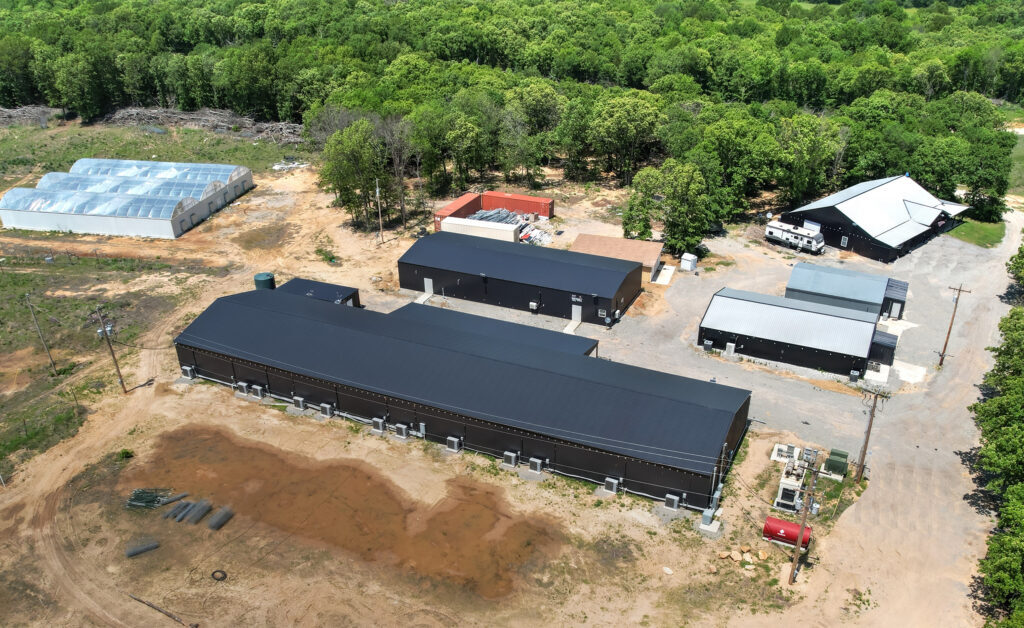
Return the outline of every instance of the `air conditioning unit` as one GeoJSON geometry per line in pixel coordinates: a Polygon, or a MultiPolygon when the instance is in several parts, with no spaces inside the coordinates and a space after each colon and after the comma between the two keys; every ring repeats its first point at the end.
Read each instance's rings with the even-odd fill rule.
{"type": "Polygon", "coordinates": [[[453,436],[448,436],[446,442],[446,449],[450,452],[455,453],[461,451],[462,446],[462,442],[460,438],[453,436]]]}
{"type": "Polygon", "coordinates": [[[333,416],[333,409],[332,404],[328,403],[320,403],[320,414],[325,417],[329,417],[333,416]]]}
{"type": "Polygon", "coordinates": [[[395,435],[399,438],[404,439],[408,437],[409,433],[409,425],[398,423],[395,427],[395,435]]]}
{"type": "Polygon", "coordinates": [[[704,340],[703,343],[703,347],[705,351],[711,351],[713,347],[713,341],[711,340],[704,340]]]}
{"type": "Polygon", "coordinates": [[[529,470],[536,473],[540,473],[543,471],[544,463],[542,459],[530,457],[529,462],[529,470]]]}
{"type": "Polygon", "coordinates": [[[539,308],[539,303],[536,301],[533,301],[529,302],[529,309],[532,311],[537,311],[539,308]]]}
{"type": "Polygon", "coordinates": [[[851,383],[856,383],[859,379],[861,374],[859,371],[855,370],[851,370],[849,378],[851,383]]]}
{"type": "Polygon", "coordinates": [[[194,367],[190,366],[181,366],[181,372],[183,377],[190,380],[195,379],[195,374],[194,367]]]}
{"type": "Polygon", "coordinates": [[[293,406],[297,409],[301,410],[305,410],[306,406],[305,399],[300,396],[293,396],[293,406]]]}
{"type": "Polygon", "coordinates": [[[606,478],[604,481],[604,490],[610,493],[617,493],[619,488],[619,480],[614,478],[606,478]]]}
{"type": "Polygon", "coordinates": [[[371,433],[379,435],[383,434],[386,430],[386,426],[385,419],[380,417],[375,417],[371,419],[372,428],[371,429],[371,433]]]}
{"type": "Polygon", "coordinates": [[[265,395],[264,387],[258,385],[254,385],[250,387],[250,392],[252,396],[258,399],[263,399],[265,395]]]}
{"type": "Polygon", "coordinates": [[[246,382],[235,382],[235,391],[244,395],[247,395],[249,390],[249,384],[246,382]]]}
{"type": "Polygon", "coordinates": [[[666,494],[664,504],[665,508],[672,510],[678,510],[680,504],[680,500],[679,496],[671,494],[666,494]]]}
{"type": "Polygon", "coordinates": [[[503,456],[502,465],[508,467],[513,468],[517,466],[518,462],[518,453],[510,451],[504,451],[503,456]]]}

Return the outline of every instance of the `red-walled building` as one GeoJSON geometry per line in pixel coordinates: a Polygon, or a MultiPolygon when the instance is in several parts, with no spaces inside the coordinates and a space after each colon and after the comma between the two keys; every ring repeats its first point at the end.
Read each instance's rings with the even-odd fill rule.
{"type": "Polygon", "coordinates": [[[482,210],[506,209],[515,213],[524,215],[534,213],[547,218],[554,217],[554,200],[549,198],[489,191],[482,194],[466,193],[453,201],[435,213],[434,220],[435,232],[441,231],[441,221],[445,218],[450,216],[463,218],[482,210]]]}

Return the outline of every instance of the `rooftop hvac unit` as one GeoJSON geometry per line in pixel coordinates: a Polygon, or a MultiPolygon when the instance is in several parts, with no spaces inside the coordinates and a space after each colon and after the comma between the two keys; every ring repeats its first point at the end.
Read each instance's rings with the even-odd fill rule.
{"type": "Polygon", "coordinates": [[[543,470],[544,462],[542,459],[531,457],[529,460],[529,470],[536,473],[541,473],[543,470]]]}
{"type": "Polygon", "coordinates": [[[250,389],[250,394],[258,399],[263,399],[265,395],[264,387],[257,385],[253,385],[250,389]]]}
{"type": "Polygon", "coordinates": [[[462,446],[462,442],[460,438],[455,436],[448,436],[446,442],[446,449],[450,452],[455,453],[461,451],[462,446]]]}
{"type": "Polygon", "coordinates": [[[408,437],[409,433],[409,425],[398,423],[395,427],[395,433],[398,438],[404,439],[408,437]]]}
{"type": "Polygon", "coordinates": [[[306,403],[304,398],[300,396],[293,396],[293,406],[297,409],[302,410],[306,410],[306,403]]]}
{"type": "Polygon", "coordinates": [[[713,341],[711,340],[704,340],[703,343],[703,347],[705,351],[711,351],[713,347],[713,341]]]}
{"type": "Polygon", "coordinates": [[[604,481],[604,490],[610,493],[617,493],[619,489],[619,480],[614,478],[606,478],[604,481]]]}
{"type": "Polygon", "coordinates": [[[249,384],[246,382],[235,382],[235,388],[236,392],[246,395],[248,394],[249,384]]]}
{"type": "Polygon", "coordinates": [[[320,413],[322,416],[329,417],[333,416],[333,411],[332,404],[328,403],[320,403],[320,413]]]}
{"type": "Polygon", "coordinates": [[[518,453],[510,451],[504,451],[503,456],[502,465],[508,467],[513,468],[517,466],[518,462],[518,453]]]}
{"type": "Polygon", "coordinates": [[[672,510],[678,510],[680,504],[680,500],[679,496],[671,494],[666,494],[664,504],[665,508],[672,510]]]}
{"type": "Polygon", "coordinates": [[[195,378],[195,374],[194,367],[190,366],[181,366],[181,372],[183,377],[191,380],[195,378]]]}
{"type": "Polygon", "coordinates": [[[530,301],[529,304],[529,309],[532,311],[537,311],[539,308],[539,303],[536,301],[530,301]]]}
{"type": "Polygon", "coordinates": [[[375,417],[371,419],[372,428],[371,429],[371,433],[379,435],[384,433],[386,430],[386,426],[385,419],[380,417],[375,417]]]}

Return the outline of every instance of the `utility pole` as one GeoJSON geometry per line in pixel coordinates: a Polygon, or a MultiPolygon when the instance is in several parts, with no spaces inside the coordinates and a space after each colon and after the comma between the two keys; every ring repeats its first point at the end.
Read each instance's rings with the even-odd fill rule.
{"type": "Polygon", "coordinates": [[[100,333],[105,339],[117,373],[118,379],[124,394],[129,393],[124,382],[110,338],[110,333],[108,329],[104,318],[100,310],[99,304],[97,305],[96,310],[100,323],[100,333]]]}
{"type": "Polygon", "coordinates": [[[961,294],[964,293],[971,293],[971,291],[963,289],[963,285],[961,284],[958,288],[950,287],[948,288],[956,292],[956,296],[954,299],[954,307],[942,350],[940,353],[940,359],[938,365],[940,367],[942,366],[946,355],[948,344],[953,326],[961,294]]]}
{"type": "Polygon", "coordinates": [[[792,586],[795,582],[798,563],[805,534],[808,515],[814,502],[816,483],[818,474],[817,463],[817,451],[811,463],[812,480],[810,489],[803,489],[804,497],[803,509],[800,527],[791,564],[791,569],[788,584],[792,586]]]}
{"type": "Polygon", "coordinates": [[[855,480],[856,484],[861,481],[865,464],[865,460],[868,449],[870,438],[879,398],[888,399],[888,393],[883,391],[869,391],[865,393],[865,402],[869,396],[871,400],[868,425],[866,430],[864,442],[859,457],[858,468],[855,480]]]}
{"type": "Polygon", "coordinates": [[[382,211],[381,207],[380,198],[379,179],[375,178],[376,197],[377,209],[378,207],[379,227],[380,231],[379,232],[381,243],[382,245],[384,243],[383,228],[382,211]]]}
{"type": "Polygon", "coordinates": [[[29,295],[25,294],[25,299],[41,342],[48,357],[54,376],[57,376],[57,370],[53,359],[40,328],[32,305],[29,299],[29,295]]]}

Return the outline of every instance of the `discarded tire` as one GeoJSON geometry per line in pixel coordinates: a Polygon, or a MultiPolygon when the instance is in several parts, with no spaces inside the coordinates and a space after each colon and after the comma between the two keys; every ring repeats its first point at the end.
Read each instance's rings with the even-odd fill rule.
{"type": "Polygon", "coordinates": [[[211,573],[211,578],[217,581],[224,581],[227,577],[226,571],[220,570],[216,570],[211,573]]]}

